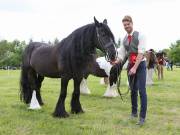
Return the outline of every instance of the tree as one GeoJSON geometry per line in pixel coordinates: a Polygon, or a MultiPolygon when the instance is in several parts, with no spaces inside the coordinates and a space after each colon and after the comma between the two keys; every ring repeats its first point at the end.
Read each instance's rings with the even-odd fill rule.
{"type": "Polygon", "coordinates": [[[33,39],[31,37],[29,40],[29,43],[32,43],[33,41],[33,39]]]}
{"type": "Polygon", "coordinates": [[[97,49],[96,48],[97,57],[103,57],[104,55],[104,54],[101,50],[97,49]]]}
{"type": "Polygon", "coordinates": [[[121,39],[119,37],[118,42],[116,46],[118,49],[121,45],[121,39]]]}
{"type": "Polygon", "coordinates": [[[60,42],[58,38],[55,38],[53,44],[54,45],[58,44],[60,42]]]}
{"type": "Polygon", "coordinates": [[[172,44],[171,45],[169,53],[169,57],[171,58],[171,61],[172,59],[174,63],[179,63],[180,61],[180,40],[177,40],[176,43],[172,44]]]}
{"type": "Polygon", "coordinates": [[[11,42],[7,42],[6,40],[2,40],[1,42],[0,40],[0,66],[20,66],[22,59],[21,61],[23,51],[26,46],[26,45],[25,41],[20,42],[19,40],[15,40],[11,42]]]}

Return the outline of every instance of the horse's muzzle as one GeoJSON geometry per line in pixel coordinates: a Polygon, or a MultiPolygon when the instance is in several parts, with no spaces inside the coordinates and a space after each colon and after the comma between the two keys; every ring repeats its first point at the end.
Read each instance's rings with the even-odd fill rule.
{"type": "Polygon", "coordinates": [[[107,49],[107,53],[108,61],[112,62],[116,60],[117,56],[117,51],[114,45],[113,45],[107,49]]]}

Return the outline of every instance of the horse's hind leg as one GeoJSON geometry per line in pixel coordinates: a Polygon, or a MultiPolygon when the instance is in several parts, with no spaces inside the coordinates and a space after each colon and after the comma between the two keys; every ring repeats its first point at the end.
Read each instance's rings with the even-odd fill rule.
{"type": "Polygon", "coordinates": [[[74,90],[72,95],[71,104],[71,112],[74,113],[82,113],[83,112],[80,102],[79,97],[80,99],[80,85],[82,78],[76,78],[72,79],[74,80],[74,90]]]}
{"type": "Polygon", "coordinates": [[[42,82],[44,79],[44,77],[40,75],[38,75],[36,81],[37,88],[36,92],[36,96],[38,101],[40,105],[43,105],[44,104],[42,100],[40,91],[42,83],[42,82]]]}
{"type": "MultiPolygon", "coordinates": [[[[28,73],[28,77],[30,85],[30,86],[32,93],[35,89],[36,93],[36,97],[40,105],[39,99],[37,95],[41,94],[40,93],[38,86],[38,79],[37,74],[32,68],[28,73]]],[[[31,97],[32,99],[32,94],[31,97]]],[[[39,86],[40,88],[40,85],[39,86]]]]}

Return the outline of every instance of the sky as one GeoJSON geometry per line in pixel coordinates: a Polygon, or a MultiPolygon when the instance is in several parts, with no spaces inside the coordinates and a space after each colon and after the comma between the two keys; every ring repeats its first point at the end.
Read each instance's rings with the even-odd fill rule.
{"type": "Polygon", "coordinates": [[[133,19],[134,26],[134,30],[139,31],[144,34],[147,40],[146,48],[148,49],[152,48],[156,50],[160,50],[168,47],[177,40],[180,39],[180,0],[0,0],[0,40],[4,39],[11,40],[17,39],[22,40],[29,41],[29,39],[33,39],[33,41],[42,41],[48,42],[49,40],[53,41],[56,37],[61,40],[67,36],[73,31],[77,28],[82,26],[93,22],[94,15],[101,23],[105,18],[108,20],[108,24],[112,31],[117,42],[120,37],[122,40],[126,33],[123,27],[122,22],[122,18],[126,15],[130,15],[133,19]]]}

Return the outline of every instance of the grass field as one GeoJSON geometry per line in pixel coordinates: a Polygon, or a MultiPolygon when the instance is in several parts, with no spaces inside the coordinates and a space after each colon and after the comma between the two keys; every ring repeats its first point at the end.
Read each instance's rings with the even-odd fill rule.
{"type": "MultiPolygon", "coordinates": [[[[84,95],[81,96],[81,103],[85,112],[84,114],[74,115],[76,114],[71,114],[69,118],[63,119],[53,118],[52,116],[59,94],[60,84],[58,79],[52,79],[46,78],[42,87],[42,96],[45,104],[41,110],[33,111],[27,109],[28,106],[19,101],[19,79],[20,71],[0,71],[0,135],[132,135],[180,135],[180,68],[175,68],[174,71],[165,71],[165,79],[159,82],[156,75],[154,76],[155,84],[152,86],[147,87],[148,101],[147,123],[142,127],[140,127],[135,124],[137,120],[133,121],[128,120],[130,113],[130,97],[129,95],[125,97],[123,103],[119,97],[110,99],[102,97],[106,87],[99,84],[99,78],[91,76],[88,80],[89,87],[92,93],[90,96],[84,95]]],[[[68,89],[68,93],[66,101],[66,110],[70,113],[70,102],[72,90],[72,82],[70,82],[68,89]]],[[[121,89],[125,92],[127,88],[125,84],[126,80],[125,73],[123,70],[122,86],[121,89]]]]}

